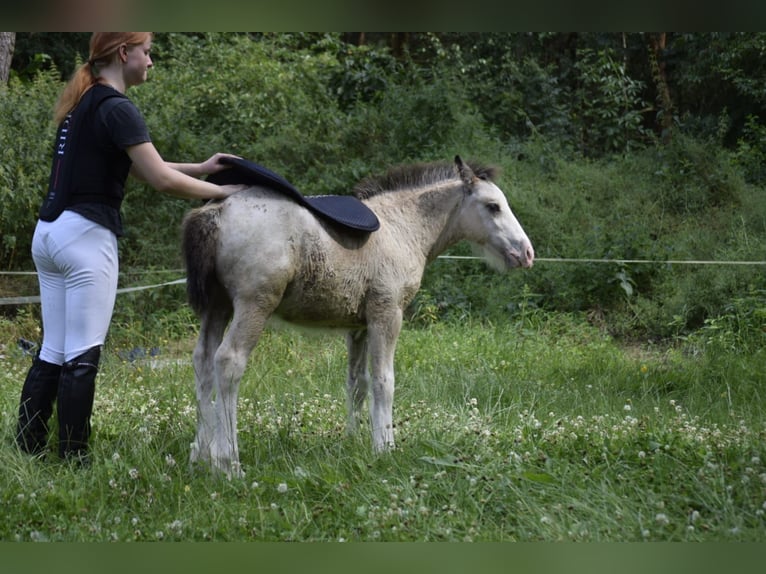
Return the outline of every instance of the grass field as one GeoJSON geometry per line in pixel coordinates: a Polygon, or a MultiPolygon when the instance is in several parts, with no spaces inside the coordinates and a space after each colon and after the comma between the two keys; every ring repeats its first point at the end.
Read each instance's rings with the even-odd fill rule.
{"type": "Polygon", "coordinates": [[[240,390],[240,456],[247,477],[229,482],[187,464],[196,418],[190,351],[193,341],[176,341],[161,347],[159,356],[127,361],[120,358],[120,349],[108,345],[97,385],[91,467],[77,468],[54,459],[32,460],[12,446],[19,390],[31,359],[16,349],[13,330],[0,343],[0,400],[3,438],[0,453],[0,541],[99,541],[166,540],[271,541],[762,541],[766,532],[766,423],[762,387],[766,356],[763,349],[745,353],[689,343],[661,348],[619,344],[578,317],[539,314],[521,323],[437,324],[427,328],[404,327],[397,354],[397,387],[394,410],[398,448],[388,455],[372,455],[368,429],[353,438],[345,435],[345,348],[342,338],[332,334],[310,335],[293,331],[267,331],[251,360],[240,390]]]}

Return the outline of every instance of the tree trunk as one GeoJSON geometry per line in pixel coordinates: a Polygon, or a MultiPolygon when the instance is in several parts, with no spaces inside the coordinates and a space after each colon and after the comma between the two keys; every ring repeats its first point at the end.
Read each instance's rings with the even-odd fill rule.
{"type": "Polygon", "coordinates": [[[667,36],[665,32],[649,34],[650,54],[650,63],[658,94],[657,97],[661,114],[660,118],[661,140],[663,144],[669,143],[672,137],[673,117],[673,104],[667,79],[665,63],[663,57],[663,53],[666,47],[667,36]]]}
{"type": "Polygon", "coordinates": [[[361,46],[366,44],[366,38],[364,32],[344,32],[341,37],[344,42],[357,46],[361,46]]]}
{"type": "Polygon", "coordinates": [[[409,42],[409,32],[396,32],[391,34],[391,48],[393,56],[400,61],[403,58],[407,45],[409,42]]]}
{"type": "Polygon", "coordinates": [[[11,63],[14,51],[16,32],[0,32],[0,85],[4,85],[8,82],[11,63]]]}

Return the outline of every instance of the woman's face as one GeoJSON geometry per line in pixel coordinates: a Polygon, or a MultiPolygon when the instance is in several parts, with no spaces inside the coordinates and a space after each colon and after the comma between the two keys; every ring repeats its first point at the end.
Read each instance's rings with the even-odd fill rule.
{"type": "Polygon", "coordinates": [[[153,64],[150,56],[151,44],[151,39],[149,39],[142,44],[127,46],[126,50],[127,60],[123,69],[126,85],[126,87],[138,85],[146,81],[147,77],[147,71],[153,64]]]}

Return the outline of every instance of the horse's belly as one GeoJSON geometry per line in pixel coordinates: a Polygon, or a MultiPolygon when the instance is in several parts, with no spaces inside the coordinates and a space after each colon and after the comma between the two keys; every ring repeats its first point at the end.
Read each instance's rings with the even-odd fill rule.
{"type": "Polygon", "coordinates": [[[333,290],[326,285],[320,290],[294,285],[288,288],[280,304],[274,314],[286,321],[299,325],[332,328],[352,328],[364,326],[364,314],[361,308],[361,298],[349,293],[345,293],[341,290],[333,290]]]}

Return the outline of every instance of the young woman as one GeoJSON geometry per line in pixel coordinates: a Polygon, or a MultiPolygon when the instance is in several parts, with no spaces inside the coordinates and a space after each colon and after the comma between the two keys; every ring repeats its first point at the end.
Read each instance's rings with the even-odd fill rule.
{"type": "Polygon", "coordinates": [[[59,427],[58,453],[63,458],[86,455],[100,353],[112,317],[118,278],[117,238],[123,234],[120,212],[125,182],[129,173],[161,192],[192,199],[223,198],[239,190],[240,186],[218,186],[196,178],[225,169],[218,161],[224,154],[216,154],[201,163],[171,163],[164,161],[152,143],[142,115],[125,94],[128,88],[143,83],[152,64],[150,54],[152,34],[132,32],[124,33],[94,33],[90,39],[90,60],[78,69],[61,94],[53,115],[58,126],[48,191],[40,211],[31,249],[39,280],[42,307],[43,341],[22,388],[16,439],[22,450],[35,454],[42,453],[48,441],[48,423],[56,403],[59,427]]]}

